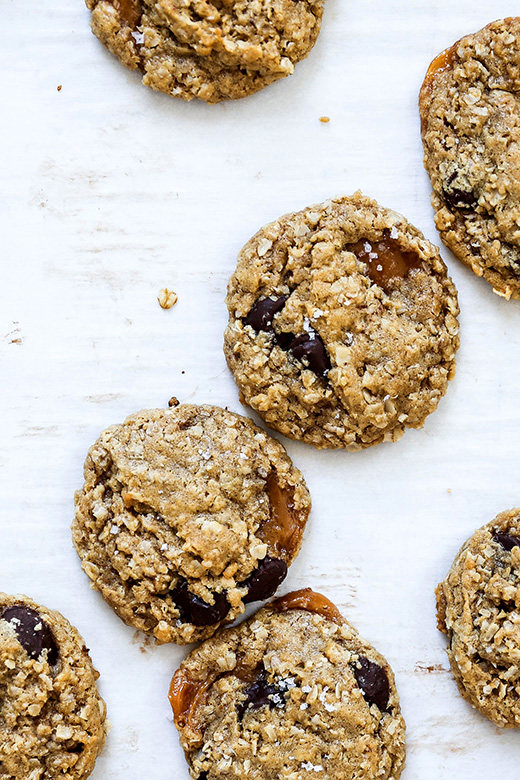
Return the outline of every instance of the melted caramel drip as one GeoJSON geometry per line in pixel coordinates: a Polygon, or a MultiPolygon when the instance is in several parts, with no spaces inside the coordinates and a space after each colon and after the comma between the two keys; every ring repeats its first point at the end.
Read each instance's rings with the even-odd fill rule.
{"type": "Polygon", "coordinates": [[[354,253],[358,259],[367,265],[370,279],[388,293],[392,286],[392,282],[396,279],[402,279],[406,277],[410,270],[421,267],[421,260],[415,252],[404,251],[400,248],[396,239],[391,238],[389,230],[384,230],[382,239],[376,242],[372,242],[367,239],[362,239],[352,244],[348,244],[345,249],[354,253]]]}
{"type": "Polygon", "coordinates": [[[113,0],[114,7],[119,13],[124,24],[133,29],[136,29],[141,20],[142,12],[141,4],[140,0],[113,0]]]}
{"type": "Polygon", "coordinates": [[[205,703],[213,680],[200,681],[196,681],[190,678],[186,671],[182,669],[178,669],[175,673],[171,681],[169,692],[169,699],[173,712],[175,725],[179,728],[183,728],[187,726],[196,732],[200,731],[194,725],[195,715],[198,707],[205,703]]]}
{"type": "Polygon", "coordinates": [[[426,130],[427,122],[427,113],[435,79],[442,73],[452,68],[455,60],[458,40],[454,45],[441,52],[431,63],[427,71],[421,88],[419,102],[421,113],[421,130],[423,134],[426,130]]]}
{"type": "Polygon", "coordinates": [[[340,624],[343,622],[343,617],[335,605],[328,599],[322,595],[313,591],[311,588],[305,588],[290,593],[275,600],[268,605],[279,611],[287,611],[293,609],[300,609],[318,614],[333,622],[340,624]]]}
{"type": "Polygon", "coordinates": [[[269,556],[286,560],[290,560],[300,540],[304,524],[301,514],[294,509],[294,488],[281,488],[275,470],[268,475],[266,482],[266,490],[270,504],[270,518],[260,525],[257,531],[257,535],[263,542],[267,544],[269,556]]]}

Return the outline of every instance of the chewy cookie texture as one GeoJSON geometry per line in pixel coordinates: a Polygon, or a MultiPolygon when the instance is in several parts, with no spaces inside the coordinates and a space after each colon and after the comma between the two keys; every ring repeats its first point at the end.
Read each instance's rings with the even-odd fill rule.
{"type": "Polygon", "coordinates": [[[191,652],[172,678],[170,700],[192,778],[200,780],[264,780],[269,777],[284,780],[305,780],[314,775],[332,780],[351,778],[397,780],[403,768],[405,756],[404,739],[405,729],[392,672],[384,658],[360,637],[329,600],[309,588],[289,594],[269,604],[239,626],[222,630],[191,652]]]}
{"type": "Polygon", "coordinates": [[[96,689],[97,673],[93,667],[86,647],[77,630],[59,613],[41,606],[25,596],[10,596],[0,593],[0,778],[22,780],[80,780],[89,776],[105,741],[105,706],[96,689]]]}
{"type": "Polygon", "coordinates": [[[438,56],[431,64],[422,87],[419,101],[424,149],[424,163],[433,186],[432,203],[437,227],[443,241],[463,263],[489,282],[497,292],[507,298],[520,298],[520,95],[520,18],[510,18],[494,22],[476,33],[464,37],[438,56]]]}
{"type": "Polygon", "coordinates": [[[237,268],[228,285],[227,305],[230,317],[224,340],[225,355],[244,402],[261,415],[267,424],[288,436],[320,447],[342,447],[353,450],[400,438],[405,427],[419,427],[436,407],[455,371],[455,353],[458,347],[458,296],[437,248],[400,215],[357,193],[351,197],[337,198],[283,217],[261,229],[239,253],[237,268]]]}
{"type": "Polygon", "coordinates": [[[498,726],[520,728],[520,508],[499,514],[494,520],[477,531],[461,548],[446,578],[437,588],[438,621],[440,630],[449,636],[448,656],[460,693],[474,707],[498,726]]]}
{"type": "Polygon", "coordinates": [[[300,472],[294,467],[283,447],[248,419],[216,407],[185,404],[168,410],[145,410],[104,431],[85,459],[85,486],[77,492],[73,539],[85,572],[109,604],[126,623],[154,636],[157,642],[191,642],[211,636],[222,622],[231,622],[244,611],[244,604],[269,598],[286,576],[287,568],[298,554],[310,507],[310,497],[300,472]]]}
{"type": "Polygon", "coordinates": [[[324,0],[87,0],[87,6],[92,12],[92,31],[126,67],[143,72],[143,83],[155,90],[188,100],[195,97],[210,103],[244,97],[293,72],[296,63],[307,56],[316,41],[320,29],[324,0]]]}

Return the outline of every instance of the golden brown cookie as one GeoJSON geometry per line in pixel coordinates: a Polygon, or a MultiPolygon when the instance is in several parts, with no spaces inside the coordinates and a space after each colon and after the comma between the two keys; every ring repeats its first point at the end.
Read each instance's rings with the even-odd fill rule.
{"type": "Polygon", "coordinates": [[[307,56],[316,41],[320,29],[324,0],[157,0],[87,0],[87,6],[92,12],[92,29],[95,34],[119,60],[129,68],[143,71],[143,83],[156,90],[189,100],[195,97],[210,103],[244,97],[293,72],[296,63],[307,56]]]}
{"type": "Polygon", "coordinates": [[[463,546],[457,555],[447,576],[437,589],[438,622],[440,630],[449,636],[448,657],[461,695],[474,707],[498,726],[520,728],[520,508],[499,514],[491,523],[479,529],[463,546]]]}
{"type": "Polygon", "coordinates": [[[192,778],[200,780],[258,780],[307,780],[310,776],[336,780],[359,777],[368,780],[398,780],[404,765],[405,753],[404,742],[405,726],[401,713],[393,674],[386,660],[363,639],[329,600],[309,588],[289,594],[269,604],[239,626],[223,630],[191,652],[174,675],[170,690],[170,700],[192,778]]]}
{"type": "Polygon", "coordinates": [[[267,424],[286,435],[322,447],[342,447],[353,450],[400,438],[405,427],[420,427],[439,402],[455,372],[455,353],[458,347],[457,294],[437,248],[400,215],[357,193],[351,197],[337,198],[285,216],[261,229],[240,251],[237,268],[228,285],[229,322],[224,339],[225,356],[241,393],[241,400],[261,415],[267,424]]]}
{"type": "Polygon", "coordinates": [[[250,420],[218,407],[184,404],[168,410],[145,410],[104,431],[90,450],[85,465],[85,485],[76,494],[76,514],[73,526],[73,539],[85,572],[113,609],[128,624],[154,636],[157,642],[192,642],[212,635],[221,623],[234,621],[249,602],[268,599],[286,576],[287,568],[298,554],[310,508],[310,497],[301,474],[293,465],[284,448],[250,420]]]}
{"type": "Polygon", "coordinates": [[[25,596],[9,596],[0,592],[0,778],[18,780],[82,780],[90,775],[105,740],[105,706],[97,690],[96,681],[98,674],[92,665],[87,648],[78,632],[60,613],[41,606],[25,596]]]}
{"type": "Polygon", "coordinates": [[[432,202],[437,227],[443,241],[463,263],[491,284],[496,292],[507,298],[520,296],[520,17],[496,21],[474,34],[465,36],[437,57],[430,65],[419,98],[425,166],[433,186],[432,202]]]}

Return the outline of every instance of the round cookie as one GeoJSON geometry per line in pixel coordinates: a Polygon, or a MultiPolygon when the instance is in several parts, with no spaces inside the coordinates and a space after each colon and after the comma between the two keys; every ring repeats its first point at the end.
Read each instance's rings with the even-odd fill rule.
{"type": "Polygon", "coordinates": [[[68,780],[80,780],[90,775],[105,740],[105,706],[96,688],[97,671],[93,668],[88,651],[79,633],[60,613],[41,606],[25,596],[0,594],[0,777],[18,780],[52,780],[59,777],[68,780]]]}
{"type": "Polygon", "coordinates": [[[439,629],[449,636],[448,657],[461,695],[474,707],[498,726],[520,728],[520,508],[499,514],[491,523],[478,530],[463,546],[457,555],[447,576],[436,589],[439,629]]]}
{"type": "Polygon", "coordinates": [[[438,56],[431,64],[422,87],[419,100],[425,167],[430,177],[433,189],[432,200],[437,228],[443,241],[463,263],[488,281],[497,293],[507,298],[520,298],[520,18],[509,18],[494,22],[476,33],[466,36],[438,56]]]}
{"type": "Polygon", "coordinates": [[[89,452],[84,469],[85,483],[75,496],[74,544],[92,584],[126,623],[154,636],[157,643],[172,642],[183,644],[211,636],[222,622],[231,622],[244,611],[245,604],[270,597],[287,574],[287,568],[298,554],[310,507],[310,497],[301,474],[293,465],[283,447],[248,419],[217,407],[185,404],[172,409],[142,411],[105,430],[89,452]]]}
{"type": "Polygon", "coordinates": [[[202,0],[185,0],[181,3],[170,0],[86,0],[88,8],[92,11],[92,31],[126,67],[143,72],[143,83],[155,90],[188,100],[196,97],[209,103],[242,98],[293,72],[296,63],[307,56],[316,41],[320,29],[324,0],[240,0],[221,2],[202,0]]]}
{"type": "Polygon", "coordinates": [[[455,353],[459,345],[457,293],[437,248],[400,215],[357,193],[351,197],[337,198],[283,217],[261,229],[239,253],[237,268],[228,285],[227,304],[230,316],[224,339],[225,356],[239,388],[242,402],[252,407],[271,426],[287,436],[321,447],[344,447],[352,451],[401,437],[405,427],[420,427],[437,405],[455,371],[455,353]]]}
{"type": "Polygon", "coordinates": [[[369,645],[341,615],[329,600],[308,588],[289,594],[269,604],[239,626],[222,630],[191,652],[172,678],[170,700],[192,778],[200,780],[264,780],[306,780],[314,773],[329,780],[343,780],[356,777],[366,780],[398,780],[404,765],[405,755],[404,740],[405,726],[400,710],[393,674],[386,660],[369,645]]]}

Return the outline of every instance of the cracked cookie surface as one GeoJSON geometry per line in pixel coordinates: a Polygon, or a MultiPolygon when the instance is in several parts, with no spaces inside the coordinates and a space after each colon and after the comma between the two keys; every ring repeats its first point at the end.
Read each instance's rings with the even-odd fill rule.
{"type": "Polygon", "coordinates": [[[89,776],[105,741],[105,706],[97,690],[96,681],[99,675],[93,667],[86,647],[77,630],[59,613],[40,606],[26,596],[11,596],[0,593],[0,779],[21,780],[79,780],[89,776]]]}
{"type": "Polygon", "coordinates": [[[310,508],[310,497],[301,474],[293,465],[284,448],[250,420],[216,407],[185,404],[168,410],[145,410],[106,430],[90,450],[85,465],[85,485],[76,494],[76,513],[73,525],[74,544],[92,584],[126,623],[154,636],[157,642],[189,643],[212,635],[222,622],[232,622],[250,601],[264,600],[273,594],[299,551],[310,508]]]}
{"type": "Polygon", "coordinates": [[[520,17],[496,21],[474,34],[465,36],[433,61],[427,73],[419,98],[425,166],[433,186],[432,203],[437,227],[443,241],[463,263],[489,282],[497,292],[507,298],[520,298],[520,17]]]}
{"type": "Polygon", "coordinates": [[[244,97],[293,72],[296,63],[307,56],[316,41],[320,29],[324,0],[183,0],[87,0],[87,6],[92,12],[92,30],[101,41],[126,66],[143,72],[143,83],[156,90],[189,100],[195,97],[210,103],[244,97]]]}
{"type": "Polygon", "coordinates": [[[436,590],[439,629],[449,636],[449,644],[447,651],[451,667],[461,695],[474,707],[498,726],[520,728],[520,508],[499,514],[491,523],[479,529],[461,548],[447,576],[436,590]]]}
{"type": "Polygon", "coordinates": [[[405,756],[404,739],[405,729],[392,672],[386,660],[363,639],[328,600],[307,588],[287,595],[269,604],[239,626],[223,630],[191,652],[173,677],[170,694],[176,724],[192,777],[201,780],[229,780],[277,778],[281,780],[305,780],[314,773],[330,780],[358,777],[366,779],[397,780],[403,768],[405,756]]]}
{"type": "Polygon", "coordinates": [[[237,268],[228,285],[227,304],[230,316],[224,339],[224,352],[244,402],[261,415],[267,424],[284,434],[320,447],[342,447],[353,450],[400,438],[405,427],[421,427],[427,415],[435,409],[455,371],[455,353],[458,347],[458,296],[437,248],[400,215],[357,193],[351,197],[337,198],[283,217],[261,229],[239,253],[237,268]]]}

